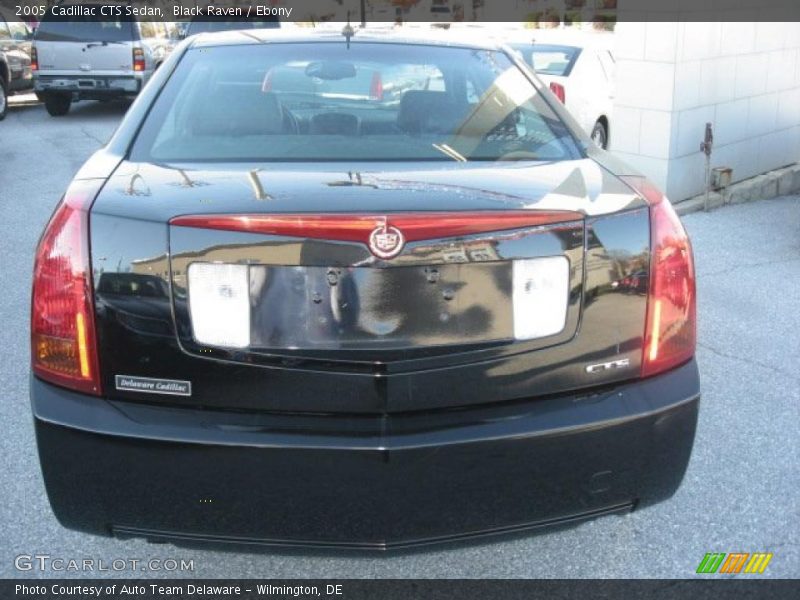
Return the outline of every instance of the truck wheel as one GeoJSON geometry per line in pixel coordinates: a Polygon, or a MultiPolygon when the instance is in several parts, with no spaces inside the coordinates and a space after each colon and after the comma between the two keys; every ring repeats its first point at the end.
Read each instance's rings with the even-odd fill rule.
{"type": "Polygon", "coordinates": [[[8,101],[8,97],[5,80],[0,75],[0,120],[4,119],[7,113],[8,101]]]}
{"type": "Polygon", "coordinates": [[[68,113],[71,105],[72,99],[70,94],[58,93],[47,93],[44,97],[44,101],[47,112],[52,116],[62,116],[68,113]]]}

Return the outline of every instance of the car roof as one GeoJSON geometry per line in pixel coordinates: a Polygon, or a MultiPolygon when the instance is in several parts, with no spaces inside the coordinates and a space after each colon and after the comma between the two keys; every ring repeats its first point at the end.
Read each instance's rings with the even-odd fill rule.
{"type": "MultiPolygon", "coordinates": [[[[287,29],[250,29],[198,34],[192,37],[191,47],[213,47],[217,46],[277,43],[345,43],[345,38],[342,32],[343,27],[327,25],[323,28],[307,27],[298,27],[287,29]]],[[[410,29],[386,27],[368,27],[364,29],[353,27],[355,33],[350,39],[350,43],[376,43],[462,47],[485,50],[500,50],[504,45],[501,41],[490,38],[476,40],[473,32],[450,32],[441,30],[410,29]]]]}
{"type": "Polygon", "coordinates": [[[613,34],[605,32],[558,30],[537,29],[511,33],[507,38],[507,43],[513,46],[524,44],[530,44],[569,47],[602,50],[600,49],[612,50],[614,42],[613,34]]]}

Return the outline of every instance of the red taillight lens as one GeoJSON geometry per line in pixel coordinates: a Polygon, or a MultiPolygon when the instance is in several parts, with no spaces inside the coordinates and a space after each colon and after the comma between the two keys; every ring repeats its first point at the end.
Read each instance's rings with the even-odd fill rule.
{"type": "Polygon", "coordinates": [[[370,99],[377,101],[382,101],[383,97],[383,90],[382,77],[379,72],[374,72],[372,77],[370,89],[370,99]]]}
{"type": "Polygon", "coordinates": [[[140,48],[134,48],[132,52],[133,52],[133,70],[136,72],[141,72],[145,70],[145,59],[143,50],[140,48]]]}
{"type": "Polygon", "coordinates": [[[39,68],[38,63],[38,56],[36,47],[35,46],[31,48],[31,67],[32,71],[38,71],[39,68]]]}
{"type": "Polygon", "coordinates": [[[690,241],[678,217],[668,199],[651,183],[644,178],[636,177],[624,177],[625,181],[646,199],[650,205],[651,249],[650,282],[641,376],[650,376],[667,370],[689,360],[695,354],[696,340],[696,288],[693,258],[690,241]]]}
{"type": "Polygon", "coordinates": [[[560,84],[552,81],[549,85],[550,89],[553,93],[560,101],[563,104],[565,104],[565,90],[564,86],[560,84]]]}
{"type": "Polygon", "coordinates": [[[73,389],[97,395],[101,394],[94,322],[94,310],[89,248],[88,210],[101,184],[97,180],[73,182],[47,225],[36,252],[33,281],[31,322],[32,366],[34,373],[44,380],[73,389]]]}
{"type": "Polygon", "coordinates": [[[366,244],[375,228],[384,225],[398,227],[409,242],[555,224],[584,219],[581,213],[570,211],[549,211],[517,210],[511,211],[400,213],[384,215],[323,214],[239,215],[187,215],[171,218],[170,225],[178,226],[332,240],[361,242],[366,244]]]}

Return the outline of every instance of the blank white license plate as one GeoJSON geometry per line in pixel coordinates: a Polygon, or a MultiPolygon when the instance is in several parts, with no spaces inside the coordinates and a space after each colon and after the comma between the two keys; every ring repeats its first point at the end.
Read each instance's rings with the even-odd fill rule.
{"type": "Polygon", "coordinates": [[[439,285],[433,286],[425,277],[423,267],[401,267],[383,270],[353,268],[341,270],[339,285],[331,288],[326,281],[327,269],[323,267],[276,267],[194,262],[188,269],[189,307],[194,339],[200,344],[226,348],[273,347],[314,348],[318,349],[422,346],[472,343],[505,339],[530,340],[559,334],[565,328],[569,290],[569,262],[566,257],[558,256],[501,262],[441,266],[439,285]]]}
{"type": "Polygon", "coordinates": [[[189,297],[189,306],[194,338],[198,343],[231,348],[244,348],[250,346],[250,320],[249,277],[247,265],[204,263],[192,263],[188,269],[189,297]]]}
{"type": "Polygon", "coordinates": [[[569,260],[563,256],[516,260],[513,264],[513,311],[514,337],[518,340],[527,340],[545,337],[559,333],[563,330],[566,323],[569,289],[569,260]]]}

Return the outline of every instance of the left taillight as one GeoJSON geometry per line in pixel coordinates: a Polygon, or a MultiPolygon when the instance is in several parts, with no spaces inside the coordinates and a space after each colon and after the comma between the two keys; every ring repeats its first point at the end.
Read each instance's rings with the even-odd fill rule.
{"type": "Polygon", "coordinates": [[[696,283],[693,256],[690,240],[678,216],[668,199],[647,179],[640,177],[621,177],[648,201],[649,206],[651,235],[650,260],[650,277],[642,365],[642,376],[647,377],[666,371],[687,361],[694,356],[696,347],[696,283]]]}
{"type": "Polygon", "coordinates": [[[31,67],[32,71],[39,71],[38,58],[37,48],[34,45],[31,49],[31,67]]]}
{"type": "Polygon", "coordinates": [[[141,48],[133,48],[133,70],[136,72],[143,72],[145,69],[145,59],[144,52],[141,48]]]}
{"type": "Polygon", "coordinates": [[[101,389],[94,320],[94,307],[89,242],[89,209],[102,184],[99,180],[73,181],[52,216],[41,238],[36,252],[33,280],[31,314],[31,339],[32,369],[36,376],[49,382],[86,393],[100,395],[101,389]]]}

